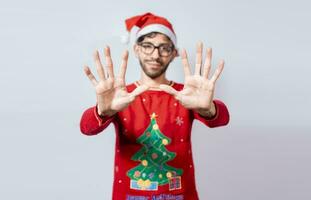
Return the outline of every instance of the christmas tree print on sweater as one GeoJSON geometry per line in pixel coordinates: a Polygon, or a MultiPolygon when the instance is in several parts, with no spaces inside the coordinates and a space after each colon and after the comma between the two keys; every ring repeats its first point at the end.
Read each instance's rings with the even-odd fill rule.
{"type": "Polygon", "coordinates": [[[172,167],[165,163],[172,160],[176,157],[176,153],[170,152],[164,147],[170,144],[171,139],[162,134],[156,121],[156,114],[152,113],[150,123],[148,127],[144,132],[137,140],[138,143],[142,144],[143,147],[136,153],[132,156],[131,160],[138,161],[141,163],[139,165],[131,169],[127,172],[127,176],[131,179],[130,185],[131,189],[140,190],[158,190],[158,186],[168,184],[169,186],[169,190],[181,189],[181,175],[183,174],[183,170],[172,167]]]}

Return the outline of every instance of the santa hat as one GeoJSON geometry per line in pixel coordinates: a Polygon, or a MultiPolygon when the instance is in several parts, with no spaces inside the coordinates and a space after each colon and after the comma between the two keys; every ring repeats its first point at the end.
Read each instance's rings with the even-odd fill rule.
{"type": "Polygon", "coordinates": [[[177,46],[177,39],[172,25],[167,19],[153,14],[148,12],[142,15],[138,15],[127,19],[125,21],[127,31],[127,35],[126,35],[122,37],[122,43],[124,43],[128,44],[130,39],[130,35],[131,31],[133,34],[133,29],[136,29],[136,33],[134,33],[135,41],[141,36],[152,32],[158,32],[164,34],[170,38],[176,48],[177,46]]]}

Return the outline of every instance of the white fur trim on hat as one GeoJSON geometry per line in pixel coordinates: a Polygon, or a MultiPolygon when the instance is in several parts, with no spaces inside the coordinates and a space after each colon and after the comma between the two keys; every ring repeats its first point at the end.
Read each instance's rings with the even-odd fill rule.
{"type": "Polygon", "coordinates": [[[147,34],[151,32],[159,32],[164,34],[170,38],[176,48],[177,46],[177,40],[175,35],[170,29],[165,26],[161,24],[150,24],[152,25],[148,25],[139,30],[136,35],[136,39],[137,39],[141,36],[147,34]]]}

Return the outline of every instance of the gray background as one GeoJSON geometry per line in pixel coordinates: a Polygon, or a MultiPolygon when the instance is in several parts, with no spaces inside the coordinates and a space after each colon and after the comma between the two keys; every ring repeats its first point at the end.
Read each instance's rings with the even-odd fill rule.
{"type": "MultiPolygon", "coordinates": [[[[90,82],[83,74],[83,64],[89,64],[95,70],[92,55],[95,49],[103,50],[105,44],[111,45],[115,65],[118,70],[122,51],[128,47],[121,44],[119,37],[124,31],[124,18],[150,11],[166,17],[173,23],[178,37],[179,47],[187,49],[193,64],[196,41],[203,41],[205,45],[213,48],[213,70],[220,58],[224,58],[226,62],[224,71],[217,84],[216,97],[224,101],[230,110],[231,117],[230,126],[214,129],[210,129],[198,122],[194,122],[193,141],[197,186],[201,200],[275,200],[310,199],[311,158],[309,113],[311,104],[310,96],[310,4],[306,1],[248,1],[244,0],[228,1],[163,1],[102,1],[93,0],[85,1],[48,1],[31,0],[1,2],[0,11],[0,55],[1,59],[0,74],[1,97],[0,112],[0,199],[9,200],[30,199],[34,200],[89,199],[111,199],[115,135],[113,125],[97,136],[89,137],[82,135],[79,130],[79,122],[82,112],[95,103],[95,93],[90,82]]],[[[130,83],[139,78],[139,65],[131,50],[126,83],[130,83]]],[[[183,73],[180,57],[171,64],[168,73],[168,78],[183,83],[183,73]]]]}

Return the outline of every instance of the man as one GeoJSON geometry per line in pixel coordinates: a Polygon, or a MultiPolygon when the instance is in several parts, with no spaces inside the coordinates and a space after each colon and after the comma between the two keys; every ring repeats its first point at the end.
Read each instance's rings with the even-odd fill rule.
{"type": "Polygon", "coordinates": [[[208,79],[210,73],[212,50],[208,48],[205,62],[202,68],[202,43],[198,43],[197,50],[195,72],[192,76],[185,49],[181,54],[185,75],[185,81],[184,85],[170,81],[166,77],[166,70],[174,58],[178,56],[176,37],[172,26],[167,19],[148,13],[126,19],[127,30],[130,31],[135,25],[138,29],[134,51],[136,56],[139,60],[141,67],[141,76],[139,80],[129,85],[125,85],[125,77],[128,55],[127,51],[123,54],[121,68],[119,75],[115,77],[109,46],[104,51],[107,65],[107,69],[103,68],[98,51],[94,54],[99,81],[95,78],[89,67],[85,66],[85,72],[95,87],[97,99],[97,104],[85,111],[82,117],[80,127],[82,132],[87,135],[94,135],[100,133],[113,121],[116,131],[115,164],[113,190],[113,200],[197,200],[198,196],[195,184],[194,169],[191,146],[191,127],[194,119],[199,120],[209,127],[225,126],[229,121],[229,113],[224,103],[219,100],[213,99],[216,81],[222,72],[224,65],[224,61],[220,61],[215,73],[208,79]]]}

